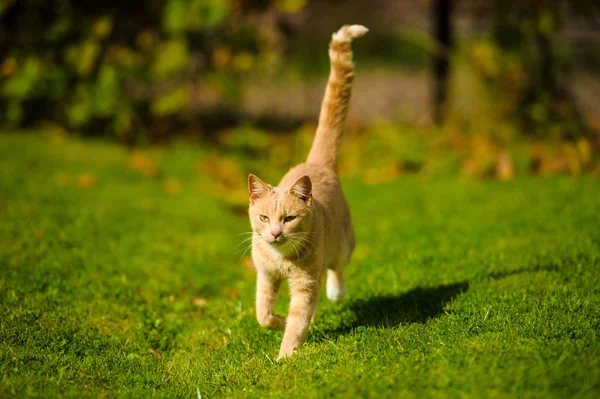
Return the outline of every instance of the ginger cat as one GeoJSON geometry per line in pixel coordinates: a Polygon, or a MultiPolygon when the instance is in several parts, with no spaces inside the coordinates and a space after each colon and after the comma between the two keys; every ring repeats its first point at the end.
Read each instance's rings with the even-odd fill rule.
{"type": "Polygon", "coordinates": [[[280,349],[278,360],[292,354],[294,350],[303,344],[316,309],[322,274],[327,269],[327,297],[333,301],[342,301],[346,294],[342,271],[348,262],[355,245],[355,241],[349,208],[343,193],[337,173],[337,161],[340,139],[344,127],[354,75],[351,46],[352,40],[365,34],[369,30],[361,25],[344,26],[333,34],[329,49],[331,70],[322,106],[316,135],[306,162],[291,169],[283,178],[277,188],[265,183],[252,174],[248,178],[250,206],[249,215],[253,231],[252,246],[252,256],[257,272],[256,317],[261,326],[271,329],[285,331],[280,349]],[[279,287],[283,279],[287,279],[292,294],[287,320],[273,313],[279,287]]]}

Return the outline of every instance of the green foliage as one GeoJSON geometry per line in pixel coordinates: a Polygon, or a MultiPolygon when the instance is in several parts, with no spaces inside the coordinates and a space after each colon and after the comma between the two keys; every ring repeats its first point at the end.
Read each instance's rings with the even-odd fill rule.
{"type": "MultiPolygon", "coordinates": [[[[70,0],[29,1],[0,0],[0,47],[5,50],[0,65],[0,123],[14,127],[49,121],[67,129],[96,134],[111,134],[131,144],[140,138],[165,137],[176,132],[206,133],[232,124],[226,117],[216,129],[214,121],[225,113],[237,122],[247,123],[246,113],[237,108],[244,103],[245,84],[260,75],[261,81],[276,84],[294,79],[327,74],[330,60],[326,57],[324,27],[333,29],[328,18],[319,18],[321,26],[312,26],[316,21],[303,18],[289,18],[283,14],[300,12],[309,4],[309,0],[159,0],[140,2],[110,0],[81,2],[70,0]],[[278,70],[285,55],[285,67],[278,70]]],[[[570,93],[569,72],[571,55],[561,43],[559,34],[564,24],[564,8],[548,1],[521,3],[511,0],[494,2],[495,13],[490,36],[482,39],[461,39],[458,51],[452,55],[452,67],[456,80],[465,79],[476,94],[469,101],[477,111],[472,115],[461,114],[466,107],[450,105],[455,113],[450,120],[450,129],[464,129],[502,146],[522,136],[576,142],[590,133],[570,93]]],[[[370,34],[354,45],[363,66],[425,69],[436,46],[423,30],[406,27],[394,28],[385,23],[382,27],[375,24],[370,34]]],[[[568,1],[572,9],[583,14],[596,15],[599,5],[587,0],[568,1]]],[[[337,7],[319,6],[313,12],[337,11],[337,7]]],[[[271,117],[248,112],[252,118],[271,117]]],[[[458,86],[458,97],[463,95],[464,86],[458,86]]]]}
{"type": "Polygon", "coordinates": [[[188,100],[188,92],[183,88],[180,88],[164,94],[158,97],[153,101],[151,105],[151,109],[152,113],[158,116],[163,116],[175,114],[181,110],[186,104],[188,100]]]}
{"type": "MultiPolygon", "coordinates": [[[[357,247],[346,273],[349,297],[344,305],[333,304],[323,297],[306,345],[290,360],[274,362],[282,334],[261,329],[254,318],[254,272],[246,262],[241,233],[250,229],[246,215],[209,196],[213,176],[198,170],[198,162],[223,155],[181,143],[132,155],[115,146],[66,139],[57,133],[43,135],[2,135],[0,162],[0,397],[198,397],[276,397],[568,397],[595,398],[600,391],[600,277],[599,184],[597,178],[531,178],[502,182],[407,177],[392,183],[368,187],[356,180],[344,180],[357,234],[357,247]],[[181,191],[176,195],[165,190],[166,181],[180,181],[181,191]]],[[[284,289],[277,310],[284,313],[288,294],[284,289]]]]}
{"type": "Polygon", "coordinates": [[[280,10],[287,13],[292,13],[300,11],[305,7],[309,0],[275,0],[275,6],[280,10]]]}
{"type": "Polygon", "coordinates": [[[69,129],[99,133],[104,132],[131,139],[158,125],[168,128],[185,108],[194,89],[193,83],[198,79],[217,90],[223,102],[240,98],[239,76],[262,65],[254,62],[255,55],[268,50],[268,46],[254,26],[238,18],[241,5],[246,13],[262,5],[252,1],[233,3],[227,0],[163,0],[147,3],[136,3],[117,1],[82,3],[56,0],[48,2],[20,2],[2,1],[0,8],[0,45],[8,51],[0,67],[0,104],[3,110],[0,121],[16,126],[47,120],[63,125],[69,129]],[[211,62],[224,48],[228,55],[225,63],[211,62]]]}
{"type": "MultiPolygon", "coordinates": [[[[515,178],[539,174],[546,176],[561,175],[600,174],[600,159],[592,141],[585,138],[572,142],[551,143],[538,140],[523,139],[515,130],[515,126],[497,119],[498,109],[480,100],[469,125],[459,123],[459,118],[453,115],[452,121],[442,128],[415,128],[381,120],[362,129],[346,131],[339,161],[339,172],[342,177],[357,179],[368,185],[377,185],[396,181],[408,175],[443,176],[462,174],[472,178],[510,180],[515,178]]],[[[314,139],[315,126],[307,123],[294,132],[284,136],[247,125],[238,126],[221,132],[218,137],[219,150],[226,152],[233,162],[260,172],[260,177],[269,176],[275,181],[292,166],[304,162],[314,139]]],[[[247,201],[243,173],[235,177],[242,182],[235,187],[243,192],[238,201],[247,201]]],[[[226,170],[229,166],[220,164],[208,173],[217,174],[216,170],[226,170]]]]}
{"type": "Polygon", "coordinates": [[[516,2],[497,2],[492,36],[484,40],[480,40],[467,46],[475,78],[475,84],[479,84],[483,90],[481,97],[489,106],[484,117],[492,117],[496,123],[508,122],[514,125],[518,131],[511,136],[526,136],[541,139],[548,139],[555,142],[566,140],[574,141],[581,137],[590,136],[590,131],[579,112],[570,88],[571,59],[561,41],[559,34],[564,24],[565,10],[555,2],[533,2],[523,5],[516,2]]]}
{"type": "Polygon", "coordinates": [[[155,58],[151,69],[153,76],[156,81],[159,81],[180,72],[188,64],[189,52],[185,39],[177,39],[162,43],[158,46],[154,56],[155,58]]]}
{"type": "Polygon", "coordinates": [[[173,33],[188,31],[196,31],[222,23],[230,15],[230,7],[229,2],[220,0],[168,0],[163,16],[163,26],[165,31],[173,33]]]}

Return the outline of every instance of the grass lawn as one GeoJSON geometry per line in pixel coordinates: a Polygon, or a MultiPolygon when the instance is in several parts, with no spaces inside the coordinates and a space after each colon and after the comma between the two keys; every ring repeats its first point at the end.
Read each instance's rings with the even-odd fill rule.
{"type": "MultiPolygon", "coordinates": [[[[596,178],[521,178],[507,182],[485,182],[451,178],[404,177],[392,183],[369,187],[358,181],[343,181],[354,217],[358,246],[347,270],[348,300],[339,306],[328,301],[323,292],[316,320],[305,346],[290,359],[275,363],[282,334],[261,329],[254,318],[254,274],[239,244],[250,225],[243,213],[210,195],[210,178],[197,172],[197,164],[209,150],[178,144],[167,150],[152,150],[162,171],[158,177],[148,177],[129,168],[130,157],[123,148],[97,142],[43,139],[38,135],[0,135],[0,397],[197,397],[198,390],[205,397],[476,397],[600,397],[600,181],[596,178]]],[[[278,308],[284,313],[288,296],[284,289],[278,308]]]]}

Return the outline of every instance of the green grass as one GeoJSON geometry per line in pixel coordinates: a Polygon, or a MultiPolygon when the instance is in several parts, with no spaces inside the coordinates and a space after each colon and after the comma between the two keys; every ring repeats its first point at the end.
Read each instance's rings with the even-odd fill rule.
{"type": "MultiPolygon", "coordinates": [[[[153,152],[163,169],[161,178],[149,178],[128,169],[126,150],[106,144],[73,140],[53,143],[34,135],[1,135],[0,140],[0,397],[196,397],[197,388],[204,397],[491,397],[599,397],[600,389],[600,181],[592,178],[522,178],[507,182],[485,182],[448,178],[407,177],[390,184],[368,188],[358,181],[344,181],[354,218],[358,244],[353,260],[347,269],[348,301],[338,306],[323,297],[306,345],[288,361],[274,362],[282,334],[261,329],[254,320],[254,278],[252,270],[240,264],[240,234],[250,229],[245,216],[207,194],[210,178],[197,174],[196,165],[210,150],[180,144],[153,152]],[[178,195],[166,195],[162,179],[179,179],[182,190],[178,195]],[[77,187],[79,174],[90,173],[98,180],[92,188],[77,187]]],[[[285,291],[277,308],[283,313],[288,297],[285,291]]]]}

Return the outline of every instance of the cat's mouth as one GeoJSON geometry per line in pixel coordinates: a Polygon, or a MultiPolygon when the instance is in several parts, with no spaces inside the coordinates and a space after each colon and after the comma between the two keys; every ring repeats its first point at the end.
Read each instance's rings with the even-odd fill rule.
{"type": "Polygon", "coordinates": [[[288,238],[281,235],[276,238],[273,238],[270,240],[261,234],[259,232],[259,236],[266,242],[271,245],[277,246],[281,246],[284,244],[288,242],[288,238]]]}
{"type": "Polygon", "coordinates": [[[284,244],[287,240],[288,239],[281,237],[279,237],[270,242],[268,243],[278,246],[284,244]]]}

